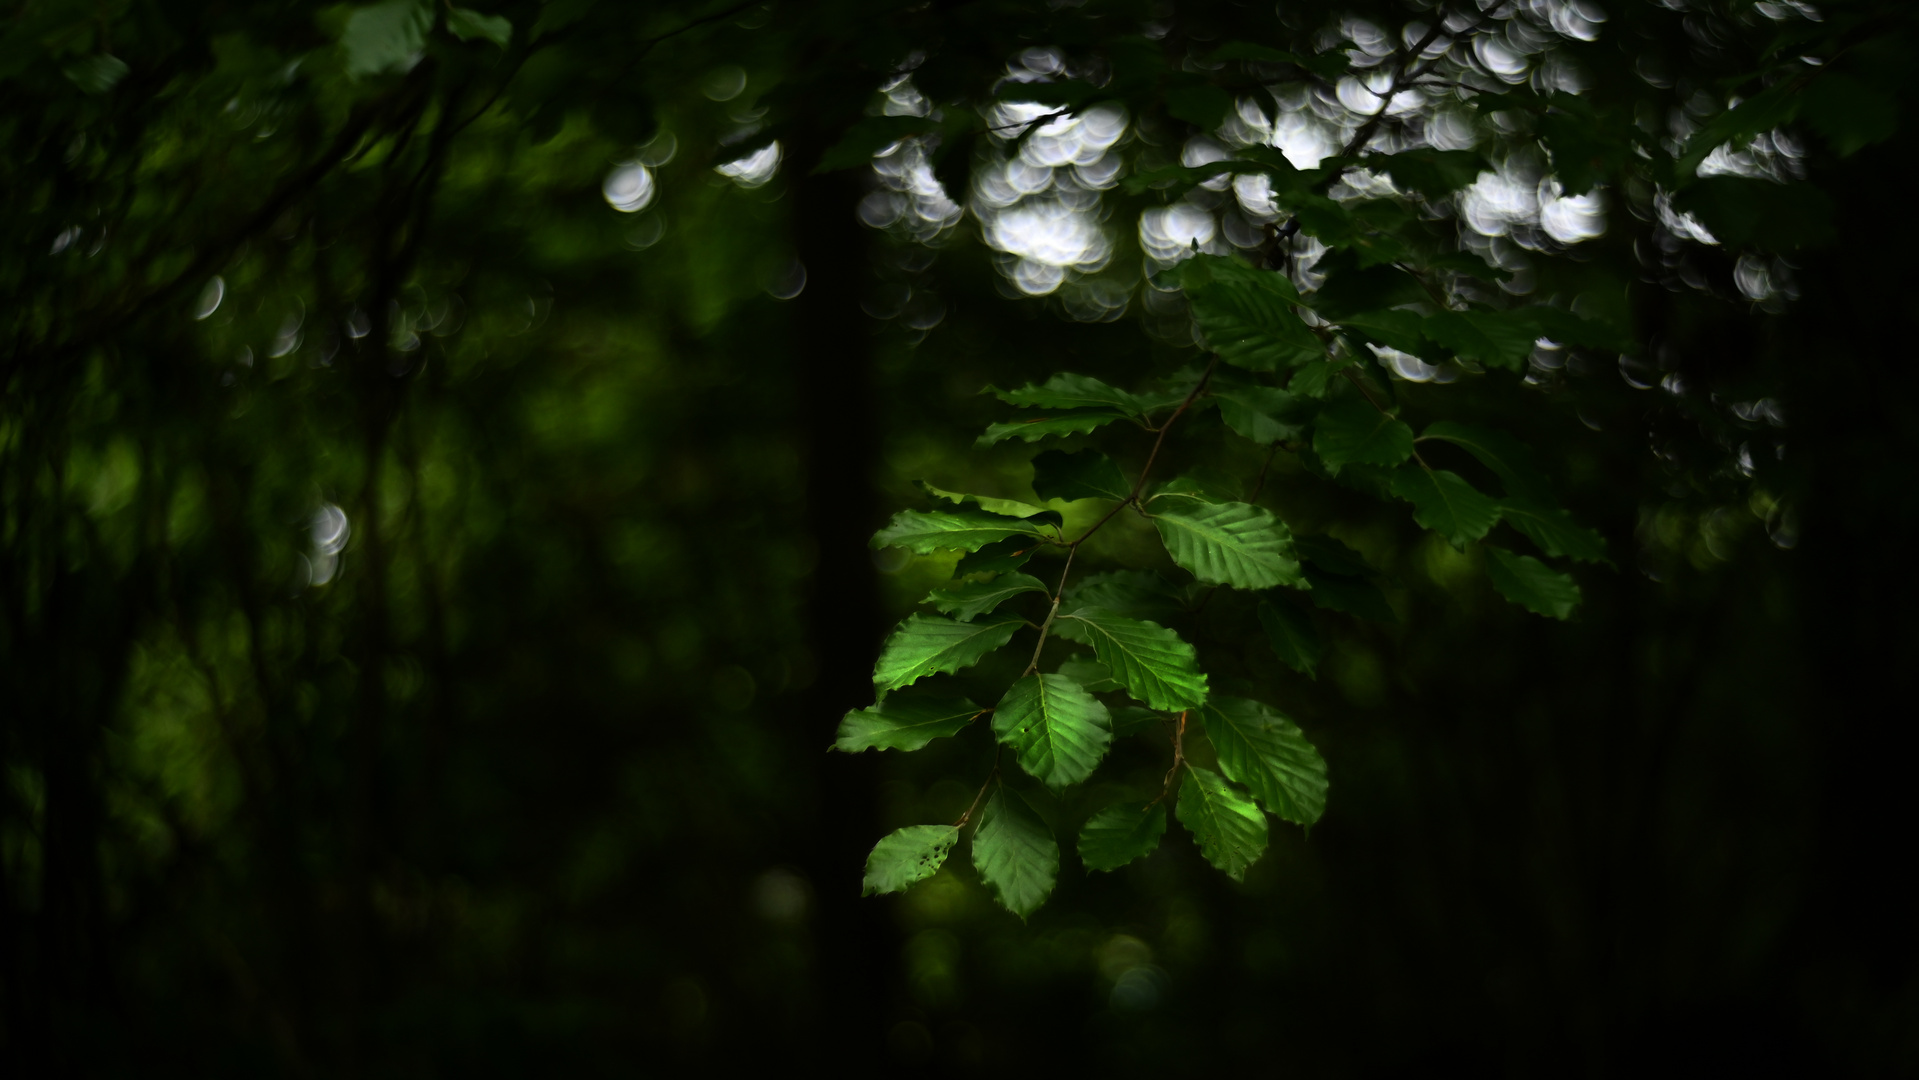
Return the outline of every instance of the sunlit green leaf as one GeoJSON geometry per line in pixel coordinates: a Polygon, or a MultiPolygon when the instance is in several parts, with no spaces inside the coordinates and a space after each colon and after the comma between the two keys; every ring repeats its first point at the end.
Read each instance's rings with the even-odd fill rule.
{"type": "Polygon", "coordinates": [[[1083,825],[1078,841],[1078,851],[1087,870],[1112,871],[1152,853],[1158,846],[1166,828],[1166,812],[1163,805],[1142,806],[1138,801],[1124,801],[1110,805],[1095,814],[1083,825]]]}
{"type": "Polygon", "coordinates": [[[1309,614],[1291,603],[1262,601],[1258,610],[1261,623],[1275,652],[1283,662],[1298,672],[1315,679],[1317,666],[1324,653],[1324,644],[1309,614]]]}
{"type": "Polygon", "coordinates": [[[1315,421],[1313,448],[1325,466],[1336,471],[1342,466],[1355,463],[1393,466],[1405,461],[1413,454],[1414,437],[1411,428],[1381,411],[1365,400],[1354,398],[1335,403],[1322,410],[1315,421]]]}
{"type": "Polygon", "coordinates": [[[1051,377],[1042,385],[1006,391],[988,387],[1000,400],[1017,406],[1052,410],[1089,408],[1113,410],[1134,415],[1146,413],[1147,407],[1140,397],[1112,386],[1096,378],[1072,373],[1060,373],[1051,377]]]}
{"type": "Polygon", "coordinates": [[[1018,414],[1015,419],[990,425],[975,443],[980,447],[990,446],[1010,438],[1018,438],[1029,443],[1050,437],[1087,433],[1116,420],[1125,419],[1125,415],[1117,411],[1094,409],[1034,412],[1018,414]]]}
{"type": "Polygon", "coordinates": [[[1486,568],[1488,576],[1498,591],[1509,600],[1537,614],[1563,620],[1569,618],[1580,602],[1580,590],[1570,575],[1555,571],[1533,557],[1516,555],[1498,547],[1488,546],[1486,568]]]}
{"type": "Polygon", "coordinates": [[[862,884],[862,895],[870,895],[899,892],[938,873],[959,835],[959,829],[949,825],[921,825],[902,828],[881,839],[869,855],[862,884]]]}
{"type": "Polygon", "coordinates": [[[1008,598],[1026,593],[1047,593],[1047,587],[1037,579],[1025,574],[1008,573],[985,582],[965,582],[936,589],[927,598],[940,611],[962,622],[968,622],[977,616],[991,611],[1008,598]]]}
{"type": "Polygon", "coordinates": [[[1101,608],[1079,608],[1055,621],[1056,632],[1093,646],[1100,661],[1134,698],[1155,709],[1178,710],[1195,707],[1207,700],[1207,677],[1198,669],[1194,647],[1173,631],[1154,623],[1127,618],[1101,608]]]}
{"type": "Polygon", "coordinates": [[[1055,790],[1078,783],[1090,776],[1111,744],[1111,723],[1107,708],[1071,677],[1059,674],[1030,674],[1015,682],[998,704],[993,717],[993,729],[1001,742],[1012,748],[1022,769],[1055,790]]]}
{"type": "Polygon", "coordinates": [[[1507,499],[1500,503],[1502,519],[1526,536],[1548,556],[1567,557],[1582,561],[1600,563],[1609,562],[1604,540],[1597,532],[1578,523],[1569,511],[1522,499],[1507,499]]]}
{"type": "Polygon", "coordinates": [[[919,692],[917,688],[888,695],[884,701],[869,708],[848,712],[842,720],[834,748],[848,753],[872,749],[918,750],[936,738],[949,737],[961,730],[984,711],[972,701],[951,695],[919,692]]]}
{"type": "Polygon", "coordinates": [[[1232,786],[1216,772],[1189,764],[1178,798],[1177,818],[1192,834],[1209,862],[1235,880],[1243,879],[1245,872],[1264,852],[1268,839],[1268,827],[1264,814],[1250,797],[1232,786]]]}
{"type": "Polygon", "coordinates": [[[1032,484],[1035,492],[1043,499],[1075,500],[1088,498],[1123,499],[1130,495],[1131,485],[1127,483],[1116,464],[1100,452],[1087,450],[1070,453],[1050,449],[1033,458],[1034,478],[1032,484]]]}
{"type": "Polygon", "coordinates": [[[1018,794],[1001,787],[984,807],[972,844],[972,859],[981,879],[1001,905],[1024,920],[1037,911],[1054,889],[1058,874],[1059,850],[1051,831],[1018,794]]]}
{"type": "Polygon", "coordinates": [[[1203,582],[1253,589],[1300,583],[1299,567],[1292,554],[1289,532],[1270,511],[1250,504],[1235,502],[1210,503],[1168,499],[1173,504],[1162,509],[1156,504],[1152,517],[1172,560],[1203,582]]]}
{"type": "Polygon", "coordinates": [[[906,686],[928,675],[952,672],[977,663],[981,658],[1005,645],[1025,620],[1016,615],[998,614],[983,617],[974,622],[964,623],[940,617],[914,614],[901,623],[887,640],[876,663],[873,679],[876,691],[883,692],[906,686]]]}
{"type": "Polygon", "coordinates": [[[1220,768],[1228,778],[1246,786],[1267,808],[1284,819],[1306,826],[1315,823],[1324,811],[1328,786],[1326,763],[1298,726],[1266,704],[1241,698],[1216,697],[1200,711],[1200,717],[1217,752],[1220,768]]]}
{"type": "Polygon", "coordinates": [[[980,509],[992,514],[1016,518],[1030,524],[1059,526],[1063,520],[1059,514],[1044,507],[1016,500],[948,491],[920,479],[915,485],[934,498],[955,504],[963,510],[980,509]]]}
{"type": "Polygon", "coordinates": [[[1463,548],[1467,542],[1484,536],[1499,519],[1500,503],[1480,492],[1458,475],[1449,471],[1408,466],[1392,473],[1391,488],[1393,495],[1414,504],[1414,521],[1448,538],[1454,546],[1463,548]]]}
{"type": "Polygon", "coordinates": [[[942,550],[974,551],[989,543],[1016,536],[1040,537],[1046,534],[1040,525],[1017,518],[980,511],[943,512],[906,510],[896,514],[890,523],[873,537],[871,545],[876,548],[896,546],[921,554],[942,550]]]}

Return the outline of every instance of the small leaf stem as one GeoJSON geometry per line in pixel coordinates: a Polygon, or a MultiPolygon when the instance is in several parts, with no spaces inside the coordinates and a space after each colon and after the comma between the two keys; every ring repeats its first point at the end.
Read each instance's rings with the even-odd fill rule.
{"type": "Polygon", "coordinates": [[[1161,793],[1147,805],[1146,810],[1163,801],[1170,795],[1174,781],[1180,768],[1185,762],[1183,751],[1183,738],[1186,727],[1189,710],[1182,710],[1177,719],[1174,736],[1174,754],[1173,761],[1165,777],[1161,793]]]}

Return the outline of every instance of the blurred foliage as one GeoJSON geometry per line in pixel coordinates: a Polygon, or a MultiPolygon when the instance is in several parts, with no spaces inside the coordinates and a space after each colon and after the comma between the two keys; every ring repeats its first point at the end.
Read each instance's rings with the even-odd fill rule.
{"type": "MultiPolygon", "coordinates": [[[[1895,3],[1510,2],[1445,15],[1479,25],[1450,80],[1506,89],[1426,93],[1480,160],[1425,143],[1354,164],[1401,194],[1369,201],[1308,176],[1261,221],[1251,177],[1314,171],[1233,127],[1292,118],[1351,135],[1359,77],[1436,25],[1417,5],[713,3],[254,5],[16,0],[0,28],[0,231],[0,673],[0,1036],[10,1075],[599,1075],[718,1062],[1150,1073],[1231,1064],[1329,1074],[1772,1067],[1879,1074],[1919,1068],[1919,942],[1896,884],[1912,735],[1881,702],[1911,699],[1912,372],[1903,360],[1913,227],[1904,207],[1912,15],[1895,3]],[[1199,492],[1251,490],[1313,557],[1312,601],[1270,616],[1230,589],[1200,607],[1144,522],[1122,513],[1087,548],[1088,568],[1156,566],[1172,590],[1129,597],[1205,644],[1213,686],[1280,705],[1331,764],[1332,798],[1310,837],[1286,825],[1237,883],[1216,874],[1181,831],[1121,871],[1082,874],[1069,842],[1092,809],[1164,775],[1168,741],[1116,705],[1112,782],[985,811],[1001,827],[1066,838],[1057,895],[1023,924],[958,859],[897,899],[860,899],[859,862],[882,831],[965,815],[994,751],[978,731],[902,755],[827,753],[889,626],[956,569],[952,553],[870,557],[862,544],[897,505],[952,507],[913,484],[1029,502],[1035,444],[973,442],[1010,411],[987,394],[1072,371],[1151,395],[1201,367],[1205,306],[1151,280],[1197,242],[1218,267],[1268,260],[1294,220],[1293,252],[1395,238],[1414,247],[1290,268],[1419,432],[1440,416],[1510,431],[1617,565],[1569,565],[1585,602],[1563,625],[1502,602],[1480,556],[1419,529],[1405,508],[1320,476],[1326,452],[1254,377],[1217,386],[1200,423],[1169,433],[1165,471],[1199,492]],[[1491,312],[1521,296],[1614,326],[1618,336],[1479,363],[1458,326],[1366,317],[1428,302],[1369,273],[1417,257],[1422,273],[1491,312]],[[1041,178],[1025,168],[1070,129],[1101,145],[1041,178]],[[1320,634],[1283,666],[1267,624],[1320,634]],[[1362,337],[1426,366],[1367,361],[1362,337]]],[[[1463,445],[1420,446],[1490,491],[1504,474],[1463,445]]],[[[976,669],[989,701],[1021,674],[1019,649],[976,669]]],[[[1090,526],[1100,504],[1057,501],[1068,530],[1090,526]]],[[[1132,478],[1145,446],[1110,444],[1132,478]]]]}

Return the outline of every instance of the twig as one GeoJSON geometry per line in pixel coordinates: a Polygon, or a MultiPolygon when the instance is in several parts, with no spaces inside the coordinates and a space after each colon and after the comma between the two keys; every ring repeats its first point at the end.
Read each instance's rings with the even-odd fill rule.
{"type": "Polygon", "coordinates": [[[1185,761],[1183,753],[1183,738],[1190,710],[1184,710],[1179,714],[1174,735],[1174,754],[1173,761],[1165,777],[1161,793],[1152,802],[1148,803],[1145,810],[1165,800],[1171,792],[1174,779],[1185,761]]]}
{"type": "Polygon", "coordinates": [[[993,767],[972,803],[954,824],[954,829],[963,828],[973,816],[991,785],[999,777],[1000,749],[996,743],[993,767]]]}
{"type": "Polygon", "coordinates": [[[1028,120],[1001,125],[985,127],[985,131],[999,131],[1022,127],[1030,128],[1037,125],[1042,125],[1072,114],[1073,109],[1063,109],[1028,120]]]}

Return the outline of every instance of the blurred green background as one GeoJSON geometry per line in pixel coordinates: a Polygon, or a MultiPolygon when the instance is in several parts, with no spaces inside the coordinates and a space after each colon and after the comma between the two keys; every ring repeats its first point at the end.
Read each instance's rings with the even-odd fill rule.
{"type": "MultiPolygon", "coordinates": [[[[108,94],[86,93],[73,7],[19,3],[4,55],[6,361],[0,368],[0,747],[4,1049],[11,1075],[622,1075],[814,1061],[968,1075],[1058,1069],[1155,1076],[1233,1066],[1304,1075],[1768,1073],[1891,1075],[1919,1070],[1919,940],[1900,870],[1912,847],[1912,415],[1910,137],[1814,166],[1839,203],[1840,244],[1800,256],[1801,299],[1776,313],[1635,285],[1634,318],[1668,369],[1707,385],[1765,382],[1787,401],[1793,522],[1699,477],[1684,403],[1655,405],[1607,365],[1571,365],[1549,395],[1486,387],[1477,406],[1523,435],[1620,565],[1586,573],[1580,618],[1550,625],[1498,600],[1460,556],[1328,488],[1278,483],[1273,501],[1299,530],[1336,532],[1394,578],[1395,626],[1328,617],[1335,648],[1317,682],[1291,675],[1248,639],[1229,677],[1264,678],[1331,762],[1332,804],[1310,836],[1287,827],[1241,885],[1212,872],[1183,837],[1115,875],[1067,873],[1030,925],[994,907],[961,860],[901,898],[860,899],[860,861],[882,830],[958,814],[984,750],[957,742],[911,757],[827,753],[840,714],[867,704],[876,642],[935,578],[864,543],[917,480],[1023,498],[1029,446],[970,449],[997,407],[978,391],[1075,369],[1124,383],[1192,362],[1132,322],[1074,323],[1054,301],[1008,295],[989,251],[965,228],[929,250],[859,224],[860,174],[803,172],[833,139],[826,108],[783,147],[788,165],[758,187],[714,172],[747,101],[712,80],[829,69],[788,11],[729,10],[722,37],[672,36],[637,60],[576,51],[570,68],[522,73],[599,96],[492,109],[491,53],[440,46],[414,74],[352,83],[323,67],[343,12],[116,7],[129,76],[108,94]],[[608,206],[636,144],[658,190],[637,214],[608,206]]],[[[627,51],[705,11],[628,13],[627,51]]],[[[1232,465],[1233,448],[1194,442],[1192,460],[1232,465]]],[[[1594,247],[1632,265],[1626,230],[1594,247]]]]}

